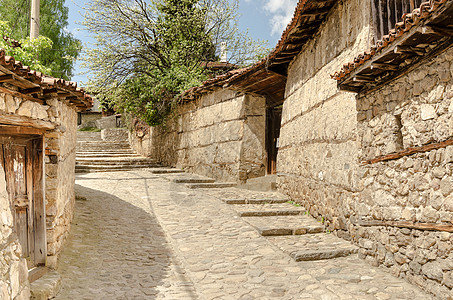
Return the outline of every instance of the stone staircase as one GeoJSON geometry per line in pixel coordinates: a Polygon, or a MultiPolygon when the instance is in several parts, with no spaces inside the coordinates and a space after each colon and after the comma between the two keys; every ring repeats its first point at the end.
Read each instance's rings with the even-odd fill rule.
{"type": "Polygon", "coordinates": [[[238,184],[231,182],[216,182],[214,179],[194,174],[184,173],[176,174],[170,174],[166,176],[165,175],[166,179],[178,183],[185,184],[187,188],[194,189],[203,189],[224,188],[234,187],[238,184]]]}
{"type": "Polygon", "coordinates": [[[102,172],[131,170],[145,168],[160,167],[160,165],[151,159],[138,155],[131,147],[128,141],[106,141],[102,139],[100,132],[77,132],[77,139],[76,166],[75,173],[102,172]]]}
{"type": "MultiPolygon", "coordinates": [[[[224,202],[230,206],[244,221],[256,229],[258,233],[268,240],[269,242],[283,251],[296,261],[314,261],[348,256],[357,253],[360,248],[347,241],[342,239],[327,231],[324,225],[311,216],[305,208],[283,196],[280,198],[273,196],[262,198],[219,198],[224,202]]],[[[193,174],[183,173],[176,174],[167,174],[165,178],[176,183],[185,184],[189,189],[200,188],[220,188],[235,187],[234,183],[216,183],[213,179],[193,174]]],[[[276,195],[268,191],[261,193],[264,195],[276,195]]],[[[269,189],[252,188],[256,191],[268,190],[269,189]]],[[[239,186],[239,188],[244,188],[244,186],[239,186]]]]}
{"type": "Polygon", "coordinates": [[[322,223],[315,220],[306,209],[295,203],[285,198],[266,198],[262,199],[221,199],[226,203],[230,205],[237,213],[245,221],[256,229],[260,235],[264,237],[271,243],[279,248],[296,261],[311,261],[343,257],[357,253],[359,248],[347,241],[337,237],[327,231],[322,223]]]}

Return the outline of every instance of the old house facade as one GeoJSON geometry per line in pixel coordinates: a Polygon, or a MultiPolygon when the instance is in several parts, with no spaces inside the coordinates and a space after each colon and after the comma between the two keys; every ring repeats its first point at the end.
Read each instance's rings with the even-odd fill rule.
{"type": "Polygon", "coordinates": [[[0,179],[1,251],[2,259],[0,263],[0,299],[28,299],[30,295],[29,283],[44,273],[47,267],[55,267],[57,256],[68,233],[74,205],[74,177],[77,112],[92,106],[91,99],[74,83],[49,77],[31,70],[0,51],[0,179]]]}
{"type": "Polygon", "coordinates": [[[248,68],[236,70],[209,80],[185,93],[186,100],[173,123],[166,128],[140,128],[131,137],[142,153],[153,156],[165,163],[222,180],[239,181],[276,172],[279,190],[301,204],[339,236],[354,242],[361,247],[360,256],[372,264],[385,267],[396,276],[402,277],[441,298],[453,297],[453,208],[453,176],[452,172],[453,142],[453,47],[453,0],[432,0],[424,2],[417,0],[323,0],[300,0],[293,18],[273,52],[262,61],[248,68]],[[228,161],[237,164],[227,170],[228,161]]]}

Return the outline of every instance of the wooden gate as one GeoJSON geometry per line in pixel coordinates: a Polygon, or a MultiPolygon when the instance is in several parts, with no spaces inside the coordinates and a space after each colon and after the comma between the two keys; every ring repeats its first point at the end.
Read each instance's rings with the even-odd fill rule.
{"type": "Polygon", "coordinates": [[[5,171],[6,181],[10,204],[14,215],[14,220],[15,230],[22,248],[23,257],[27,258],[30,269],[37,266],[44,265],[46,257],[45,224],[45,212],[43,188],[43,140],[42,136],[30,135],[5,135],[6,132],[0,129],[0,161],[5,171]]]}
{"type": "Polygon", "coordinates": [[[278,143],[280,134],[280,130],[282,114],[282,105],[270,108],[267,109],[266,118],[266,138],[267,162],[267,174],[277,174],[277,165],[278,143]]]}

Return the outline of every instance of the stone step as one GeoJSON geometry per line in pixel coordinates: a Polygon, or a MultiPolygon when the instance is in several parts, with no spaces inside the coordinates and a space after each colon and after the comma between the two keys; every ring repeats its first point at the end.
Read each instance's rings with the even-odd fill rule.
{"type": "Polygon", "coordinates": [[[81,147],[77,146],[76,151],[77,152],[100,152],[107,151],[105,152],[114,151],[132,151],[132,147],[131,149],[130,146],[113,147],[103,146],[93,146],[81,147]]]}
{"type": "Polygon", "coordinates": [[[221,199],[227,204],[237,205],[250,204],[276,204],[280,203],[280,204],[289,202],[287,198],[270,198],[250,199],[242,199],[235,198],[237,199],[233,199],[227,198],[229,199],[221,199]]]}
{"type": "Polygon", "coordinates": [[[164,176],[164,178],[170,181],[177,183],[214,183],[215,181],[214,179],[207,177],[195,174],[181,173],[177,173],[175,174],[169,174],[166,176],[164,176]]]}
{"type": "Polygon", "coordinates": [[[113,157],[111,158],[118,157],[141,157],[139,154],[135,153],[107,153],[103,152],[97,153],[99,152],[88,153],[78,152],[80,153],[76,153],[76,158],[94,158],[113,157]]]}
{"type": "Polygon", "coordinates": [[[147,171],[151,172],[149,173],[158,174],[171,174],[182,173],[186,173],[183,170],[174,168],[154,168],[147,171]]]}
{"type": "Polygon", "coordinates": [[[155,163],[149,163],[151,164],[143,165],[126,165],[122,166],[116,165],[76,165],[75,172],[78,173],[99,172],[123,171],[131,170],[140,169],[154,168],[159,167],[159,165],[155,163]]]}
{"type": "Polygon", "coordinates": [[[78,131],[77,134],[77,141],[101,141],[102,139],[101,132],[88,132],[78,131]]]}
{"type": "Polygon", "coordinates": [[[254,191],[272,191],[277,189],[277,175],[268,175],[264,176],[250,179],[249,178],[245,184],[238,185],[238,188],[251,190],[254,191]]]}
{"type": "Polygon", "coordinates": [[[191,184],[202,183],[214,183],[215,181],[216,180],[212,179],[194,178],[176,178],[171,180],[176,183],[187,183],[191,184]]]}
{"type": "Polygon", "coordinates": [[[76,158],[76,166],[79,165],[115,165],[119,166],[132,165],[146,165],[154,163],[156,163],[154,160],[146,158],[140,157],[135,158],[129,157],[120,157],[110,158],[106,157],[104,158],[76,158]]]}
{"type": "Polygon", "coordinates": [[[332,234],[321,233],[317,234],[311,234],[295,236],[280,236],[266,237],[269,241],[287,253],[296,261],[310,261],[328,259],[347,256],[358,252],[358,247],[345,240],[339,238],[332,234]]]}
{"type": "Polygon", "coordinates": [[[60,274],[54,271],[50,271],[45,275],[35,281],[31,283],[30,288],[31,295],[30,299],[41,300],[53,299],[57,295],[60,290],[62,282],[60,274]]]}
{"type": "Polygon", "coordinates": [[[313,218],[307,215],[299,215],[295,216],[276,216],[254,217],[245,217],[242,219],[257,229],[259,233],[263,236],[298,235],[320,233],[325,231],[324,226],[313,218]]]}
{"type": "Polygon", "coordinates": [[[129,142],[118,142],[100,141],[77,141],[77,147],[96,147],[98,146],[115,148],[116,147],[130,147],[130,146],[129,142]]]}
{"type": "Polygon", "coordinates": [[[225,188],[234,187],[238,184],[234,183],[230,183],[226,182],[217,183],[213,182],[215,183],[201,183],[187,184],[186,186],[191,189],[208,188],[225,188]]]}
{"type": "Polygon", "coordinates": [[[304,207],[298,206],[288,203],[283,203],[279,204],[279,203],[274,204],[270,203],[264,204],[245,204],[232,206],[234,210],[236,210],[241,217],[256,216],[280,216],[301,215],[307,211],[304,207]]]}
{"type": "Polygon", "coordinates": [[[80,150],[80,149],[76,152],[76,156],[79,155],[109,155],[128,154],[135,154],[137,153],[133,150],[129,148],[130,149],[120,150],[111,150],[113,149],[105,150],[99,150],[95,151],[91,150],[80,150]]]}

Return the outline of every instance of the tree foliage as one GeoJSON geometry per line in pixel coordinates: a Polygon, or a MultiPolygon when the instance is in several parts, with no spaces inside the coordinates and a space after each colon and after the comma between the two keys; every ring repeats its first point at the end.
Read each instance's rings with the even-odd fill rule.
{"type": "MultiPolygon", "coordinates": [[[[74,63],[78,56],[81,50],[81,42],[65,29],[68,25],[68,8],[64,6],[65,0],[47,0],[41,1],[40,14],[40,35],[47,37],[53,42],[51,48],[41,49],[38,52],[39,61],[51,71],[48,75],[69,80],[73,75],[74,63]]],[[[25,41],[29,35],[30,11],[30,0],[0,0],[0,19],[9,23],[11,30],[11,38],[25,41]]]]}
{"type": "Polygon", "coordinates": [[[16,47],[7,37],[11,36],[12,32],[10,27],[8,23],[0,20],[0,49],[4,49],[7,55],[13,56],[16,61],[21,61],[24,66],[28,66],[33,70],[41,72],[46,74],[50,74],[51,69],[46,66],[41,62],[37,59],[39,53],[46,51],[52,47],[52,42],[49,38],[41,36],[31,42],[29,38],[25,39],[22,39],[18,41],[21,45],[20,47],[16,47]]]}
{"type": "Polygon", "coordinates": [[[153,126],[164,122],[179,94],[190,87],[198,85],[207,78],[207,75],[200,62],[217,60],[220,49],[219,45],[223,40],[229,44],[230,63],[243,64],[254,59],[257,51],[261,51],[263,43],[256,43],[245,34],[240,34],[235,28],[237,2],[231,3],[227,0],[148,0],[92,0],[86,10],[84,25],[94,36],[96,41],[92,48],[87,50],[85,65],[95,74],[88,84],[91,90],[102,99],[112,100],[117,110],[131,113],[153,126]]]}

